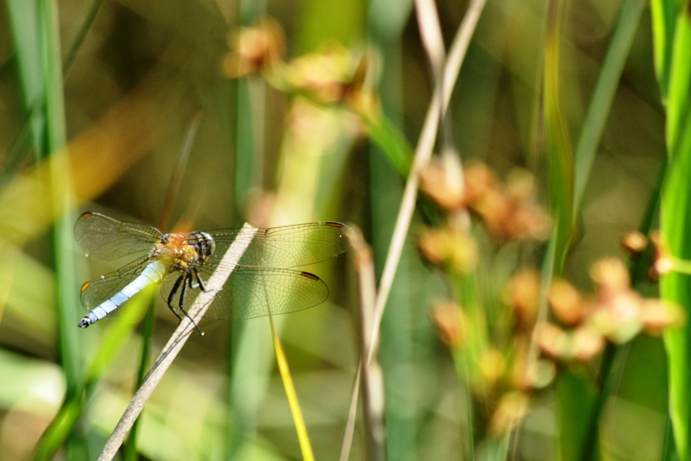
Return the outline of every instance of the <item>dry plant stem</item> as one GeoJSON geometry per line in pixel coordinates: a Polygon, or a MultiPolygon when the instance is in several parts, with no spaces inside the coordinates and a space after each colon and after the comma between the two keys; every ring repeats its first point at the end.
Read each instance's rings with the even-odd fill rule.
{"type": "Polygon", "coordinates": [[[440,149],[443,153],[449,146],[446,145],[449,137],[446,127],[449,118],[445,116],[447,107],[444,103],[444,64],[446,60],[446,53],[440,27],[439,20],[434,0],[415,0],[415,9],[419,27],[422,42],[430,63],[434,83],[434,91],[433,98],[439,101],[438,107],[439,113],[439,127],[437,130],[437,138],[441,140],[440,149]]]}
{"type": "MultiPolygon", "coordinates": [[[[448,106],[452,90],[458,76],[459,71],[486,0],[473,0],[470,5],[454,39],[444,69],[442,96],[443,102],[436,98],[431,101],[416,149],[413,166],[407,181],[392,240],[380,283],[378,295],[376,300],[370,345],[377,341],[379,329],[388,297],[401,255],[412,217],[415,205],[419,180],[419,171],[428,163],[431,156],[442,109],[445,111],[448,106]]],[[[366,353],[369,361],[371,361],[374,349],[370,346],[366,353]]]]}
{"type": "MultiPolygon", "coordinates": [[[[371,334],[363,353],[367,364],[371,363],[376,347],[381,321],[408,231],[414,209],[419,181],[418,173],[429,161],[431,156],[437,129],[442,112],[448,107],[451,93],[456,81],[471,39],[487,0],[472,0],[450,48],[445,64],[442,82],[441,98],[435,97],[431,102],[416,149],[414,161],[405,189],[391,244],[380,283],[374,306],[374,317],[370,328],[371,334]]],[[[356,378],[341,452],[340,461],[347,461],[352,443],[355,423],[358,397],[362,372],[366,367],[360,367],[356,378]]]]}
{"type": "MultiPolygon", "coordinates": [[[[346,426],[343,437],[341,450],[339,458],[339,461],[348,461],[354,436],[355,424],[357,413],[357,407],[359,395],[359,388],[361,380],[362,366],[358,367],[356,376],[354,382],[354,386],[350,404],[346,426]]],[[[362,357],[365,357],[364,353],[362,357]]]]}
{"type": "Polygon", "coordinates": [[[161,379],[195,328],[195,324],[202,318],[217,293],[223,286],[247,248],[257,230],[249,224],[245,224],[237,238],[225,254],[219,267],[207,282],[208,292],[201,292],[188,312],[188,316],[184,317],[157,359],[154,366],[133,398],[120,420],[97,461],[108,461],[112,460],[148,400],[161,379]]]}
{"type": "MultiPolygon", "coordinates": [[[[353,393],[349,415],[340,456],[340,461],[348,461],[354,430],[354,422],[356,414],[359,383],[362,378],[368,454],[368,458],[376,461],[385,460],[385,433],[383,421],[384,404],[383,397],[383,379],[381,370],[376,360],[368,364],[366,359],[367,355],[363,352],[361,356],[361,361],[356,378],[356,388],[353,393]]],[[[354,251],[355,265],[358,276],[359,287],[361,328],[360,337],[362,350],[365,351],[370,343],[368,333],[371,329],[374,305],[376,298],[376,280],[371,248],[365,242],[359,229],[355,228],[347,235],[354,251]]]]}
{"type": "Polygon", "coordinates": [[[416,0],[415,3],[418,23],[422,41],[430,61],[438,91],[443,91],[443,87],[441,87],[443,76],[443,66],[446,59],[444,45],[435,4],[433,0],[416,0]]]}

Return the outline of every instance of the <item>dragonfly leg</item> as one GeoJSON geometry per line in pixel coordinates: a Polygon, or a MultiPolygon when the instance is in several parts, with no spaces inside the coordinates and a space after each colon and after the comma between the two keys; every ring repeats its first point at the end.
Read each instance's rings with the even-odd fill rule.
{"type": "MultiPolygon", "coordinates": [[[[190,288],[198,288],[202,291],[204,292],[208,292],[210,290],[207,290],[206,286],[197,269],[195,268],[194,267],[193,271],[195,279],[197,283],[193,284],[190,285],[190,288]]],[[[192,283],[191,277],[190,279],[190,283],[192,283]]]]}
{"type": "MultiPolygon", "coordinates": [[[[193,289],[195,288],[192,278],[192,274],[189,272],[184,275],[185,280],[182,283],[182,289],[179,300],[179,310],[191,321],[195,328],[202,337],[203,333],[199,328],[194,320],[189,315],[184,307],[188,288],[193,289]]],[[[177,316],[182,320],[179,315],[177,316]]]]}
{"type": "MultiPolygon", "coordinates": [[[[187,274],[181,274],[178,278],[174,284],[168,297],[167,302],[169,308],[176,316],[181,322],[182,318],[178,313],[172,306],[174,298],[180,288],[181,282],[183,285],[183,295],[184,293],[184,286],[185,286],[184,282],[187,277],[187,274]]],[[[182,293],[181,296],[182,298],[182,293]]]]}
{"type": "Polygon", "coordinates": [[[187,313],[184,308],[185,300],[187,293],[188,287],[191,287],[192,283],[191,273],[187,273],[184,275],[185,279],[182,284],[182,288],[179,300],[179,306],[180,312],[184,313],[187,317],[187,313]]]}

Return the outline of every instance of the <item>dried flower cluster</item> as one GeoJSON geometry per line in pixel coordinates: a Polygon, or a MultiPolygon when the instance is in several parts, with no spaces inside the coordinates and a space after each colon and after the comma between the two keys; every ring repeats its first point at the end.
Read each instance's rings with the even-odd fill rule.
{"type": "Polygon", "coordinates": [[[281,27],[276,21],[270,18],[262,18],[252,27],[243,27],[229,36],[228,43],[231,52],[226,55],[222,63],[222,69],[225,74],[232,78],[242,77],[267,70],[271,71],[275,67],[283,63],[285,50],[285,41],[281,27]]]}
{"type": "Polygon", "coordinates": [[[503,303],[509,307],[513,324],[513,331],[506,334],[501,347],[482,340],[492,334],[478,332],[488,323],[482,312],[476,312],[474,320],[457,304],[451,301],[439,301],[433,309],[433,318],[442,341],[454,350],[473,351],[467,355],[470,382],[477,395],[483,396],[483,405],[488,412],[487,421],[489,433],[499,436],[514,428],[527,413],[532,393],[552,383],[558,370],[558,363],[585,362],[594,359],[607,343],[622,344],[629,341],[642,332],[652,335],[660,335],[665,329],[680,325],[684,319],[683,311],[676,305],[657,299],[644,298],[631,288],[626,266],[618,259],[604,259],[593,266],[591,275],[598,287],[596,294],[589,297],[583,295],[565,280],[558,279],[552,283],[547,294],[550,311],[550,320],[537,323],[541,292],[540,277],[536,271],[529,269],[519,270],[509,279],[502,294],[503,303]],[[529,344],[532,339],[542,353],[536,360],[529,360],[529,344]]]}
{"type": "Polygon", "coordinates": [[[548,215],[535,201],[535,184],[532,175],[524,170],[517,170],[511,173],[504,183],[500,182],[494,173],[487,165],[480,163],[471,164],[463,170],[456,157],[447,155],[431,162],[429,166],[420,173],[421,189],[444,209],[451,212],[465,209],[477,216],[492,236],[501,241],[516,239],[546,239],[551,227],[551,221],[548,215]]]}
{"type": "MultiPolygon", "coordinates": [[[[421,172],[421,188],[448,214],[445,224],[438,228],[427,227],[420,234],[417,243],[422,255],[430,262],[441,267],[458,283],[458,279],[474,273],[479,263],[479,246],[471,231],[469,218],[473,216],[499,245],[517,240],[546,238],[551,226],[549,216],[535,202],[535,187],[532,175],[522,170],[511,173],[505,183],[499,181],[493,171],[479,162],[463,168],[456,155],[442,154],[421,172]]],[[[516,335],[511,337],[512,331],[498,333],[509,341],[499,346],[491,339],[497,332],[480,305],[485,302],[478,300],[471,313],[453,301],[440,301],[433,309],[433,318],[442,341],[454,350],[465,356],[469,382],[476,395],[482,398],[483,417],[491,434],[499,436],[512,429],[527,413],[529,405],[529,391],[550,384],[556,372],[555,363],[542,359],[533,364],[527,360],[531,332],[536,320],[540,290],[539,276],[533,271],[521,271],[511,282],[505,294],[507,301],[513,308],[516,335]]]]}
{"type": "MultiPolygon", "coordinates": [[[[498,306],[497,299],[476,299],[471,307],[447,300],[438,302],[433,309],[433,318],[441,340],[453,350],[455,358],[462,357],[470,386],[481,403],[478,408],[491,435],[500,436],[513,429],[527,413],[533,393],[551,384],[559,369],[559,363],[586,362],[596,357],[607,343],[623,344],[642,332],[655,335],[684,321],[680,307],[660,300],[644,298],[631,287],[627,267],[618,259],[604,259],[593,266],[591,276],[597,287],[596,294],[587,297],[565,280],[555,279],[546,291],[539,273],[532,269],[519,269],[509,279],[499,297],[503,306],[492,312],[485,306],[498,306]],[[549,314],[538,315],[542,305],[549,306],[549,314]]],[[[474,217],[500,247],[510,241],[547,238],[552,221],[535,202],[535,184],[529,173],[522,171],[513,172],[502,183],[488,166],[478,163],[462,168],[456,156],[442,155],[421,173],[421,187],[447,214],[447,221],[439,228],[426,228],[419,234],[418,247],[425,258],[445,270],[454,284],[459,285],[471,275],[477,273],[481,252],[468,224],[468,216],[474,217]]],[[[681,266],[656,242],[657,256],[655,267],[658,271],[681,266]]],[[[632,234],[625,239],[626,248],[641,252],[648,243],[644,236],[632,234]]]]}
{"type": "Polygon", "coordinates": [[[548,386],[553,380],[556,373],[556,366],[553,361],[542,358],[532,362],[528,360],[529,334],[518,333],[508,338],[509,342],[500,346],[491,344],[486,336],[486,318],[482,312],[476,312],[474,318],[464,312],[458,304],[445,300],[437,303],[433,309],[433,319],[438,330],[441,340],[453,350],[465,354],[468,380],[474,393],[483,403],[478,407],[486,412],[484,416],[489,432],[495,436],[500,436],[513,429],[528,412],[531,392],[548,386]]]}
{"type": "Polygon", "coordinates": [[[242,28],[237,32],[231,34],[228,40],[230,51],[223,60],[222,69],[225,74],[233,79],[261,72],[270,84],[285,92],[303,96],[320,105],[344,104],[348,107],[368,120],[375,120],[379,112],[379,103],[374,91],[365,83],[369,64],[368,59],[355,57],[347,48],[335,43],[325,47],[321,51],[301,56],[288,63],[284,59],[285,41],[281,27],[275,20],[268,18],[260,19],[253,27],[242,28]]]}
{"type": "Polygon", "coordinates": [[[478,250],[476,242],[468,232],[448,226],[441,228],[434,228],[428,227],[423,230],[419,237],[417,242],[419,250],[429,262],[446,268],[458,274],[467,274],[474,270],[476,266],[478,257],[478,250]]]}
{"type": "Polygon", "coordinates": [[[646,299],[631,288],[627,269],[622,262],[616,259],[606,259],[596,263],[591,272],[591,276],[598,286],[597,295],[591,299],[586,299],[568,283],[562,280],[554,282],[550,290],[549,297],[550,306],[556,323],[543,323],[535,328],[535,340],[545,355],[562,360],[590,360],[600,352],[607,341],[618,344],[622,344],[629,341],[640,332],[655,335],[661,334],[664,329],[679,325],[683,320],[683,312],[678,306],[659,299],[646,299]]]}

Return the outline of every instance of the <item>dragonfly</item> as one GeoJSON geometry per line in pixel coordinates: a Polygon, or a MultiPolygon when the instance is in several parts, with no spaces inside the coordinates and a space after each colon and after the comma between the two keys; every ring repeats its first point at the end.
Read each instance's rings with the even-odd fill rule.
{"type": "Polygon", "coordinates": [[[338,222],[317,222],[269,228],[259,228],[254,235],[247,237],[239,228],[164,234],[154,227],[136,223],[123,222],[99,213],[89,211],[82,214],[76,222],[74,232],[77,241],[91,258],[108,261],[131,255],[140,254],[136,259],[117,270],[84,283],[80,291],[81,303],[89,311],[78,323],[79,327],[86,328],[109,314],[147,286],[161,282],[160,293],[169,308],[181,321],[201,292],[207,291],[206,282],[216,269],[223,268],[222,256],[236,239],[251,239],[245,252],[221,289],[217,291],[204,318],[237,320],[290,313],[316,306],[328,298],[329,288],[317,275],[294,268],[324,261],[345,252],[347,245],[345,236],[348,226],[338,222]]]}

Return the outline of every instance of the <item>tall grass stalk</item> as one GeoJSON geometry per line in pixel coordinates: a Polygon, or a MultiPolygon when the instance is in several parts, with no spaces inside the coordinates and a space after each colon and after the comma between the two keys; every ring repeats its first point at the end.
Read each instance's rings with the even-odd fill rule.
{"type": "MultiPolygon", "coordinates": [[[[662,191],[660,228],[663,242],[673,257],[691,260],[691,246],[688,236],[691,231],[691,223],[687,218],[691,201],[691,190],[688,179],[691,173],[691,62],[687,57],[691,46],[691,16],[688,2],[679,2],[655,0],[652,4],[656,70],[666,110],[666,140],[668,160],[667,179],[662,191]]],[[[669,359],[670,415],[678,459],[691,459],[691,401],[688,390],[691,385],[691,371],[688,366],[691,356],[691,322],[687,321],[684,327],[665,333],[665,343],[669,359]]],[[[677,303],[685,308],[688,314],[691,303],[691,276],[676,272],[671,272],[662,276],[660,286],[662,298],[677,303]]]]}

